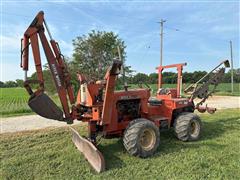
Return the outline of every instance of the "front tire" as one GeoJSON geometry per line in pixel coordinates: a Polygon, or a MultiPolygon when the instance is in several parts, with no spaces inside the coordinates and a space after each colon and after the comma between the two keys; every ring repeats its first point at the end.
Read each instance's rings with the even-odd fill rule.
{"type": "Polygon", "coordinates": [[[174,124],[174,128],[175,134],[178,139],[182,141],[195,141],[199,139],[202,129],[202,124],[200,119],[199,116],[193,113],[187,112],[183,112],[185,113],[181,113],[175,120],[174,124]]]}
{"type": "Polygon", "coordinates": [[[141,119],[137,119],[130,122],[128,127],[127,128],[124,133],[123,142],[125,148],[128,152],[130,154],[134,156],[142,157],[143,158],[148,157],[154,154],[158,147],[160,142],[160,137],[159,128],[152,122],[146,119],[140,118],[141,119]]]}

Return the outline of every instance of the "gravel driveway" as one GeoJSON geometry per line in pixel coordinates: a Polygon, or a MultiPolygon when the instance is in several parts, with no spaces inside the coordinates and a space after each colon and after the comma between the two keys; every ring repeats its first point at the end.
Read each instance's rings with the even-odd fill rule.
{"type": "MultiPolygon", "coordinates": [[[[42,117],[38,115],[27,115],[25,116],[19,116],[15,117],[1,118],[1,123],[0,125],[1,133],[7,133],[24,131],[41,129],[46,128],[54,128],[66,126],[70,126],[64,122],[48,119],[42,117]]],[[[74,121],[74,124],[71,125],[79,124],[82,123],[79,121],[74,121]]]]}
{"type": "Polygon", "coordinates": [[[234,96],[211,96],[213,97],[209,97],[206,101],[206,105],[207,103],[208,107],[214,107],[218,109],[236,108],[240,108],[240,97],[234,96]]]}
{"type": "MultiPolygon", "coordinates": [[[[49,127],[54,128],[58,127],[67,126],[68,125],[64,122],[57,121],[44,118],[37,115],[28,115],[26,116],[22,116],[5,118],[1,118],[0,129],[2,134],[3,133],[8,133],[24,131],[41,129],[49,127]]],[[[240,108],[240,97],[226,96],[212,96],[214,97],[210,97],[207,101],[208,107],[216,107],[217,109],[236,108],[240,108]]],[[[79,124],[82,122],[78,121],[75,121],[74,124],[79,124]]]]}

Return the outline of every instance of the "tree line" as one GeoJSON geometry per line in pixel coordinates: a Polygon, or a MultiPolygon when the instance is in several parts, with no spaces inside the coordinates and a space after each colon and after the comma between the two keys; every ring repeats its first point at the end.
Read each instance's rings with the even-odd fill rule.
{"type": "MultiPolygon", "coordinates": [[[[129,75],[129,73],[126,77],[126,80],[128,84],[137,84],[141,83],[152,84],[157,84],[158,82],[158,74],[156,73],[152,73],[148,75],[144,73],[138,73],[134,75],[129,75]]],[[[184,72],[183,75],[183,83],[193,83],[200,79],[202,77],[208,72],[204,71],[195,71],[193,72],[184,72]]],[[[171,72],[163,72],[163,82],[166,84],[176,84],[177,82],[177,73],[171,72]]],[[[53,84],[54,84],[51,77],[49,70],[44,70],[43,73],[46,80],[45,85],[48,91],[53,92],[55,92],[55,88],[53,84]]],[[[12,81],[0,82],[0,88],[17,87],[23,87],[23,80],[18,79],[14,81],[12,81]]],[[[231,70],[230,70],[226,73],[225,73],[223,78],[222,83],[231,83],[231,70]]],[[[240,72],[240,69],[234,69],[234,83],[240,83],[240,76],[238,72],[240,72]]],[[[123,84],[123,78],[120,76],[118,79],[118,84],[123,84]]],[[[78,88],[78,82],[77,82],[72,81],[73,85],[77,87],[74,88],[78,88]]],[[[31,77],[32,79],[36,79],[36,73],[34,73],[31,77]]]]}
{"type": "Polygon", "coordinates": [[[16,81],[8,81],[4,82],[0,81],[0,88],[4,88],[15,87],[23,87],[23,80],[19,79],[14,80],[16,81]]]}
{"type": "MultiPolygon", "coordinates": [[[[138,73],[133,76],[127,78],[128,83],[133,84],[137,84],[140,82],[150,84],[157,84],[158,82],[158,74],[156,73],[152,73],[148,75],[143,73],[138,73]]],[[[183,77],[182,82],[185,83],[194,83],[208,73],[205,71],[195,71],[193,72],[183,72],[183,77]]],[[[177,82],[177,73],[171,72],[167,72],[167,71],[162,73],[163,82],[166,84],[176,84],[177,82]]],[[[226,73],[225,73],[223,78],[221,82],[224,83],[231,83],[231,70],[230,70],[226,73]]],[[[240,72],[240,69],[234,69],[234,82],[236,83],[240,83],[240,74],[237,72],[240,72]]]]}

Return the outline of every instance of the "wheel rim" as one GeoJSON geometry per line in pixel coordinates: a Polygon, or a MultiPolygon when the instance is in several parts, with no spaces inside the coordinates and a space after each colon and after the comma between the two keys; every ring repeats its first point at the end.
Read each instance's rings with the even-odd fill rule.
{"type": "Polygon", "coordinates": [[[190,133],[192,137],[197,137],[199,134],[200,128],[200,124],[195,120],[193,120],[190,125],[190,133]]]}
{"type": "Polygon", "coordinates": [[[151,150],[154,146],[156,142],[156,135],[153,129],[147,128],[148,129],[144,129],[141,135],[140,140],[140,144],[142,148],[146,151],[147,151],[151,150]]]}

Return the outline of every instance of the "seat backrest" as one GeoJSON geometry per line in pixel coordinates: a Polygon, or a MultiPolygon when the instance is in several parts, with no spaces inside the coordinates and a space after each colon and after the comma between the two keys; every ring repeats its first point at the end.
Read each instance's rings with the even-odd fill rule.
{"type": "Polygon", "coordinates": [[[171,95],[171,98],[176,98],[177,96],[177,89],[175,88],[160,88],[157,92],[158,95],[171,95]]]}

